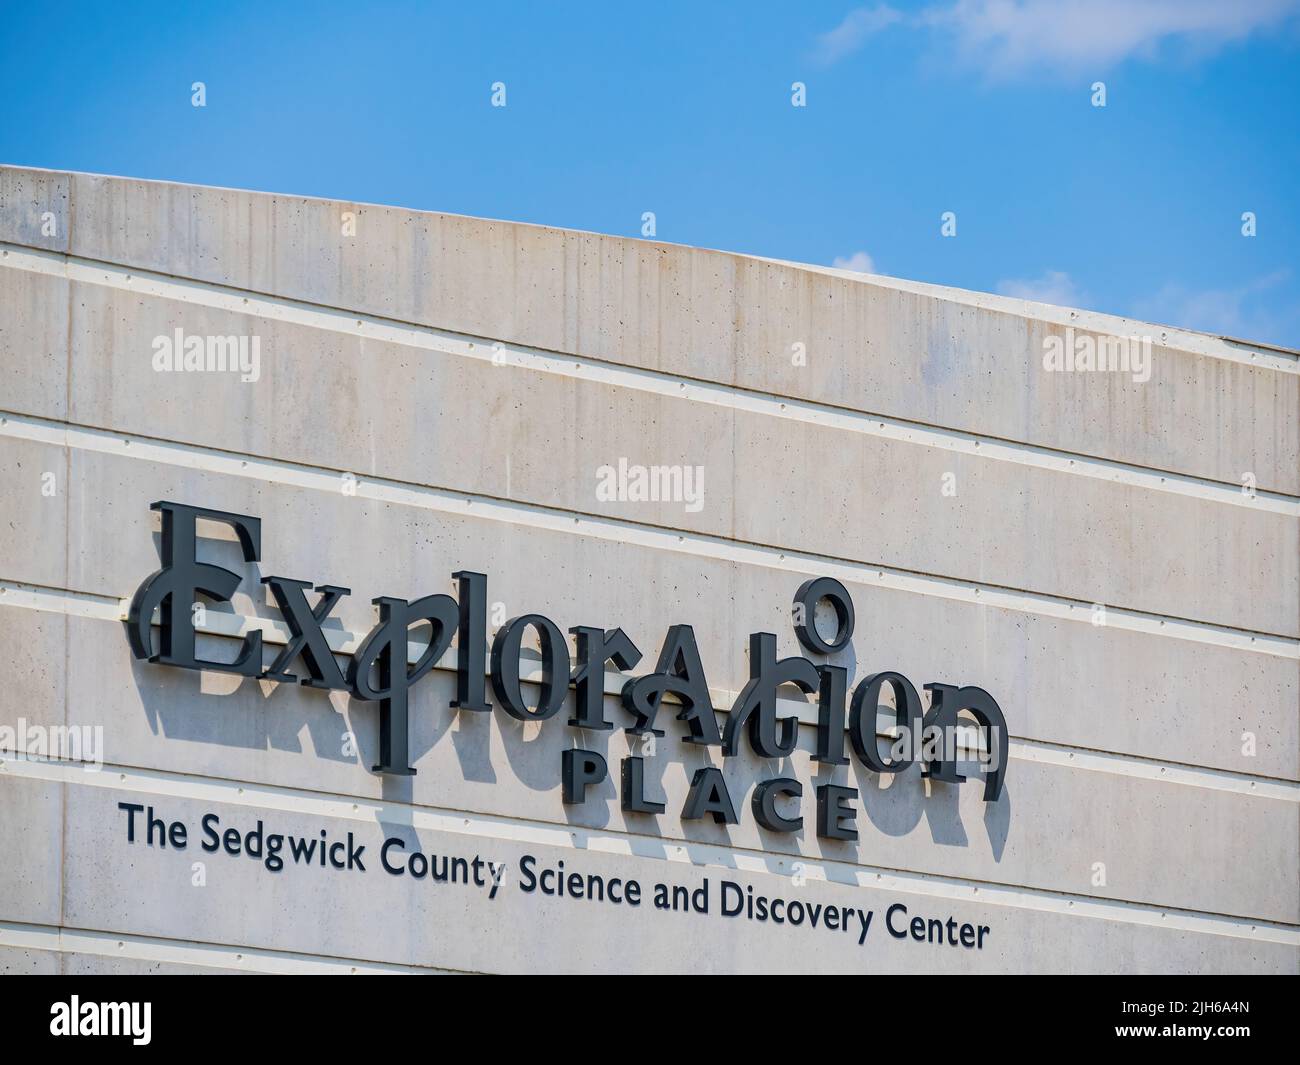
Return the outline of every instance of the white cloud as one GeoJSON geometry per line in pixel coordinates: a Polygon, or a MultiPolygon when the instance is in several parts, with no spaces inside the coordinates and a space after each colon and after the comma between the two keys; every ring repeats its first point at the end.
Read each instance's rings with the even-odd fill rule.
{"type": "Polygon", "coordinates": [[[1087,296],[1064,271],[1047,270],[1042,277],[1035,279],[1008,279],[997,282],[996,291],[1003,295],[1036,302],[1068,307],[1079,307],[1087,302],[1087,296]]]}
{"type": "Polygon", "coordinates": [[[1065,307],[1098,309],[1110,313],[1120,313],[1139,321],[1288,347],[1300,347],[1300,306],[1289,270],[1279,270],[1235,286],[1197,290],[1178,283],[1167,283],[1157,291],[1135,301],[1127,308],[1095,307],[1091,298],[1065,271],[1047,270],[1041,277],[1030,279],[1009,279],[998,282],[995,291],[1006,296],[1065,307]]]}
{"type": "Polygon", "coordinates": [[[1288,271],[1280,270],[1237,286],[1217,289],[1193,290],[1177,283],[1169,283],[1153,294],[1137,301],[1133,308],[1133,316],[1154,323],[1243,339],[1294,346],[1299,343],[1300,309],[1282,293],[1282,300],[1277,299],[1279,287],[1284,288],[1291,275],[1288,271]]]}
{"type": "Polygon", "coordinates": [[[869,274],[875,274],[876,270],[873,258],[865,251],[859,250],[846,257],[836,257],[832,264],[833,268],[869,274]]]}
{"type": "Polygon", "coordinates": [[[835,28],[818,36],[815,55],[820,64],[830,65],[859,49],[869,37],[902,20],[902,14],[884,3],[871,8],[860,8],[852,10],[835,28]]]}
{"type": "Polygon", "coordinates": [[[1290,20],[1300,8],[1300,0],[1053,0],[960,0],[949,7],[933,6],[922,11],[921,22],[953,36],[958,54],[996,76],[1010,75],[1033,68],[1053,67],[1063,72],[1100,71],[1132,57],[1153,58],[1165,45],[1177,45],[1204,55],[1290,20]]]}
{"type": "Polygon", "coordinates": [[[871,35],[897,22],[941,36],[946,60],[957,58],[999,78],[1045,68],[1067,76],[1099,72],[1133,57],[1152,59],[1171,47],[1205,56],[1261,32],[1279,29],[1300,14],[1300,0],[958,0],[954,3],[934,3],[906,16],[886,6],[855,9],[833,30],[818,37],[818,53],[824,63],[833,63],[858,50],[871,35]]]}

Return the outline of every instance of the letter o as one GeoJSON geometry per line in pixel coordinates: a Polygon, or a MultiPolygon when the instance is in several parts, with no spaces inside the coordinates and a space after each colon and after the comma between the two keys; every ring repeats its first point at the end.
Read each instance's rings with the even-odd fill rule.
{"type": "Polygon", "coordinates": [[[795,624],[795,632],[801,644],[811,651],[828,655],[841,650],[848,645],[855,627],[855,613],[851,598],[842,583],[831,577],[810,578],[802,584],[794,596],[793,607],[799,620],[795,624]],[[815,606],[823,599],[830,600],[837,617],[837,633],[832,641],[825,640],[817,630],[815,622],[815,606]]]}
{"type": "Polygon", "coordinates": [[[886,671],[867,677],[855,690],[851,701],[849,727],[850,740],[856,754],[867,768],[878,773],[895,773],[905,769],[913,763],[921,710],[920,697],[912,683],[900,673],[886,671]],[[896,707],[896,725],[910,733],[909,757],[895,762],[880,757],[876,732],[877,711],[881,689],[887,683],[893,690],[896,707]]]}
{"type": "Polygon", "coordinates": [[[562,707],[567,693],[570,669],[568,649],[564,636],[554,622],[540,614],[528,614],[511,619],[494,637],[491,653],[491,679],[493,690],[498,700],[509,715],[521,721],[542,721],[554,716],[562,707]],[[524,631],[530,626],[537,630],[542,663],[542,676],[539,700],[536,709],[530,708],[523,697],[520,678],[519,662],[524,631]]]}

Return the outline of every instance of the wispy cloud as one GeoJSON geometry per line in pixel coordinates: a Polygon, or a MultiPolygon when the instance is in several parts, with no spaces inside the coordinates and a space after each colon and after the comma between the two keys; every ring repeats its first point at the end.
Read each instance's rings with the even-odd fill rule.
{"type": "Polygon", "coordinates": [[[1292,274],[1286,270],[1279,270],[1240,285],[1214,289],[1192,289],[1178,283],[1169,283],[1153,294],[1135,302],[1132,316],[1151,322],[1243,339],[1300,347],[1300,303],[1285,291],[1292,274]]]}
{"type": "Polygon", "coordinates": [[[865,251],[859,250],[846,257],[842,256],[834,258],[832,265],[834,268],[863,273],[872,274],[876,273],[875,263],[871,255],[865,251]]]}
{"type": "Polygon", "coordinates": [[[961,0],[952,7],[929,7],[921,15],[926,24],[952,36],[959,57],[982,67],[992,76],[1006,76],[1048,67],[1068,73],[1106,69],[1130,58],[1155,58],[1169,45],[1206,55],[1291,19],[1300,9],[1300,0],[1028,0],[961,0]]]}
{"type": "Polygon", "coordinates": [[[906,15],[886,6],[855,9],[833,30],[818,37],[818,56],[830,64],[858,51],[870,36],[891,25],[901,24],[930,36],[947,58],[980,68],[993,79],[1046,70],[1070,77],[1081,72],[1098,73],[1131,58],[1155,59],[1175,48],[1193,55],[1209,55],[1260,32],[1275,30],[1295,21],[1300,11],[1300,0],[958,0],[954,3],[935,3],[906,15]]]}
{"type": "Polygon", "coordinates": [[[1065,271],[1047,270],[1042,277],[1031,279],[1008,279],[997,282],[996,291],[1000,294],[1030,301],[1068,307],[1080,307],[1087,303],[1088,297],[1065,271]]]}
{"type": "Polygon", "coordinates": [[[1101,306],[1065,271],[1047,270],[1038,278],[1000,280],[994,288],[1000,295],[1071,308],[1085,308],[1120,314],[1145,322],[1289,347],[1300,347],[1300,294],[1296,293],[1291,271],[1279,270],[1239,284],[1200,290],[1174,281],[1124,307],[1101,306]]]}
{"type": "Polygon", "coordinates": [[[818,36],[815,51],[815,59],[824,65],[830,65],[855,52],[873,35],[903,20],[902,13],[887,5],[882,4],[869,8],[860,8],[850,11],[835,28],[818,36]]]}

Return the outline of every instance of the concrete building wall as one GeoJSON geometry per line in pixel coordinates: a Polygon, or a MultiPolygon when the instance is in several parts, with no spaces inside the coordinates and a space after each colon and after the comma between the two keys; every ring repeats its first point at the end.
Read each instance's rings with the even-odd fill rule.
{"type": "Polygon", "coordinates": [[[356,204],[64,173],[0,167],[0,643],[11,651],[0,725],[102,727],[103,770],[0,750],[0,969],[42,971],[1300,971],[1300,363],[1292,352],[1006,298],[644,241],[356,204]],[[999,700],[1012,738],[1004,794],[987,804],[977,774],[963,785],[814,762],[816,707],[783,704],[805,722],[790,758],[729,757],[682,742],[672,712],[651,755],[606,681],[609,733],[571,728],[567,709],[545,724],[453,711],[455,651],[411,691],[412,777],[377,776],[375,704],[295,685],[135,661],[124,636],[125,601],[158,565],[159,499],[262,518],[262,561],[246,564],[229,528],[205,525],[199,556],[244,575],[231,603],[210,606],[201,647],[226,660],[250,625],[266,628],[268,662],[288,632],[257,577],[273,574],[349,587],[329,631],[343,663],[374,623],[373,597],[454,593],[453,570],[483,571],[500,618],[538,611],[561,626],[621,626],[646,656],[634,673],[651,671],[668,625],[692,624],[720,720],[749,677],[748,634],[776,632],[781,656],[802,654],[790,626],[790,598],[808,576],[839,578],[857,605],[853,646],[828,658],[857,679],[890,668],[914,681],[979,685],[999,700]],[[206,813],[241,829],[356,837],[373,860],[386,837],[434,855],[478,855],[508,869],[499,893],[384,874],[286,866],[196,851],[206,813]],[[707,915],[523,892],[522,856],[549,867],[710,890],[707,915]],[[256,336],[260,375],[156,371],[154,337],[256,336]],[[724,880],[767,896],[874,915],[866,935],[720,913],[724,880]],[[604,499],[597,468],[620,463],[702,468],[700,504],[604,499]],[[1150,374],[1045,370],[1045,348],[1078,337],[1150,337],[1150,374]],[[749,815],[754,784],[779,775],[803,781],[803,832],[773,834],[749,815]],[[978,949],[894,937],[885,916],[895,907],[988,929],[978,949]],[[720,765],[741,818],[732,826],[680,816],[695,770],[720,765]],[[121,802],[144,803],[191,828],[188,850],[127,843],[121,802]],[[581,806],[561,802],[561,752],[576,746],[604,754],[612,773],[581,806]],[[816,834],[815,784],[857,788],[856,842],[816,834]],[[664,814],[625,813],[618,800],[618,762],[639,753],[664,814]]]}

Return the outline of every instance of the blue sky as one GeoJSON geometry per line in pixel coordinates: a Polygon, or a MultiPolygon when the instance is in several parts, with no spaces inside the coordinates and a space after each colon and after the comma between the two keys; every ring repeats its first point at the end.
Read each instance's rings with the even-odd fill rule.
{"type": "Polygon", "coordinates": [[[6,3],[0,13],[0,162],[325,196],[638,236],[651,210],[659,239],[1003,292],[1300,348],[1300,0],[944,0],[935,3],[563,4],[121,4],[59,7],[6,3]],[[939,235],[944,211],[957,213],[956,237],[939,235]],[[491,84],[505,82],[507,107],[491,107],[491,84]],[[192,82],[206,83],[206,107],[191,106],[192,82]],[[806,107],[791,106],[793,82],[806,84],[806,107]],[[1257,235],[1243,237],[1241,215],[1254,212],[1257,235]],[[1105,82],[1106,107],[1091,105],[1095,81],[1105,82]]]}

